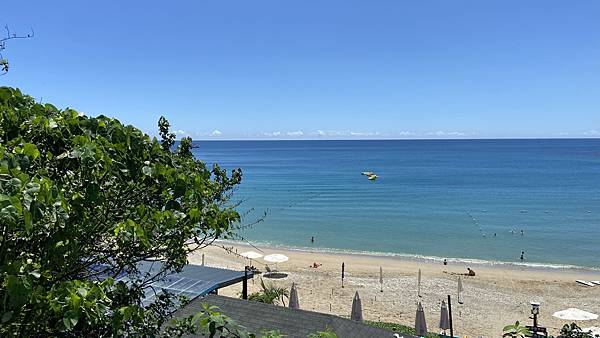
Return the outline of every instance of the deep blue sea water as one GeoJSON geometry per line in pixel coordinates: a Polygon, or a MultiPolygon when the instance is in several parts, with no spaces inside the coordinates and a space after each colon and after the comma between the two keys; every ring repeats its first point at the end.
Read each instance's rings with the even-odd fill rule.
{"type": "Polygon", "coordinates": [[[247,224],[267,211],[265,221],[241,233],[252,242],[275,245],[447,258],[473,259],[502,262],[519,262],[520,251],[525,251],[525,262],[600,268],[600,139],[556,139],[552,140],[380,140],[340,141],[196,141],[195,156],[210,165],[215,162],[226,168],[243,168],[243,182],[234,195],[234,200],[245,200],[238,210],[242,212],[253,209],[244,219],[247,224]],[[375,181],[370,181],[359,173],[371,169],[380,177],[375,181]],[[315,237],[314,245],[309,239],[315,237]]]}

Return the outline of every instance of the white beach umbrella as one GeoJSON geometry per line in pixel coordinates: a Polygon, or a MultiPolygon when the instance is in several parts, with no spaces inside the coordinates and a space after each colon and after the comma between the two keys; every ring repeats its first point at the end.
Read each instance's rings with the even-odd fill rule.
{"type": "Polygon", "coordinates": [[[264,256],[260,253],[253,251],[248,251],[240,254],[240,256],[250,259],[257,259],[262,257],[264,256]]]}
{"type": "Polygon", "coordinates": [[[299,308],[299,303],[297,290],[295,284],[293,283],[290,291],[289,304],[288,304],[290,308],[300,309],[299,308]]]}
{"type": "Polygon", "coordinates": [[[553,315],[554,317],[565,320],[581,321],[590,320],[594,320],[598,319],[598,315],[575,308],[571,308],[556,312],[553,315]]]}
{"type": "Polygon", "coordinates": [[[263,258],[266,262],[275,263],[277,269],[277,263],[282,263],[288,261],[289,259],[288,257],[282,254],[271,254],[263,257],[263,258]]]}
{"type": "Polygon", "coordinates": [[[280,263],[288,261],[289,259],[288,257],[282,254],[269,254],[271,255],[264,256],[264,258],[263,259],[268,262],[275,263],[280,263]]]}
{"type": "Polygon", "coordinates": [[[415,329],[416,335],[422,337],[426,335],[427,333],[427,329],[424,312],[423,309],[421,302],[418,302],[417,307],[415,323],[415,329]]]}
{"type": "Polygon", "coordinates": [[[362,309],[362,303],[357,290],[353,299],[351,314],[351,315],[350,319],[356,321],[361,321],[363,320],[362,309]]]}

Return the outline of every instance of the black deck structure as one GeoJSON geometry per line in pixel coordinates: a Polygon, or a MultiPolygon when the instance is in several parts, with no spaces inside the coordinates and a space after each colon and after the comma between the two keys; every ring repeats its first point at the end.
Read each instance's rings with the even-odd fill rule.
{"type": "MultiPolygon", "coordinates": [[[[218,307],[222,312],[253,333],[258,333],[262,330],[278,330],[288,338],[305,338],[310,334],[330,328],[341,338],[391,338],[395,337],[393,332],[369,326],[365,324],[336,316],[327,314],[261,303],[211,294],[205,297],[196,299],[183,308],[174,313],[174,317],[186,317],[201,311],[203,303],[218,307]]],[[[408,338],[415,338],[407,335],[399,335],[408,338]]]]}

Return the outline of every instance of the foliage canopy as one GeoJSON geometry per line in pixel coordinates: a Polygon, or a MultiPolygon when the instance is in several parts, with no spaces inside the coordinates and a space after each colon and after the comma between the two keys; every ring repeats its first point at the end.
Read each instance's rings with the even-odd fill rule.
{"type": "MultiPolygon", "coordinates": [[[[172,152],[173,141],[166,119],[161,118],[162,142],[143,134],[140,130],[104,116],[94,118],[85,116],[72,109],[61,110],[49,104],[40,104],[16,89],[0,86],[0,297],[3,301],[0,322],[0,336],[153,336],[158,334],[168,317],[168,308],[174,304],[171,295],[159,296],[154,304],[144,307],[141,301],[151,282],[172,271],[179,271],[186,263],[190,252],[201,248],[217,238],[231,235],[240,216],[228,201],[233,188],[241,181],[241,170],[234,170],[229,174],[217,165],[209,168],[191,155],[191,140],[185,140],[172,152]],[[162,260],[163,268],[154,275],[141,275],[136,264],[145,260],[162,260]],[[114,277],[124,272],[132,276],[132,283],[115,282],[114,277]]],[[[216,315],[207,309],[200,317],[216,315]]],[[[194,324],[205,319],[198,317],[194,324]]]]}

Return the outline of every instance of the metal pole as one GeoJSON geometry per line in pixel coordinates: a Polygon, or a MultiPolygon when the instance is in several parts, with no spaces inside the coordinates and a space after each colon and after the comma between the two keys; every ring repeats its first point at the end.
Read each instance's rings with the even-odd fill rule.
{"type": "Polygon", "coordinates": [[[202,257],[202,266],[206,265],[205,264],[205,255],[203,252],[202,257]]]}
{"type": "Polygon", "coordinates": [[[448,295],[448,303],[449,317],[450,333],[452,338],[454,338],[453,327],[452,313],[451,302],[451,297],[452,296],[448,295]]]}
{"type": "Polygon", "coordinates": [[[248,266],[245,266],[244,272],[244,276],[242,288],[242,297],[245,301],[246,300],[248,299],[248,292],[247,294],[248,287],[247,283],[248,275],[248,266]]]}

